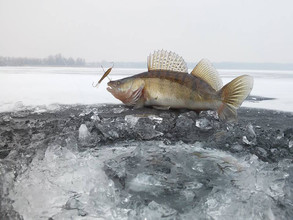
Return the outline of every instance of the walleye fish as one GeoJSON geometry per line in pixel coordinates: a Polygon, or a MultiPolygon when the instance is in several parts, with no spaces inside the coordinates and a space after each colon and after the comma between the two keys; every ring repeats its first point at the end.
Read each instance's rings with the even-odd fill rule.
{"type": "Polygon", "coordinates": [[[232,121],[237,119],[237,110],[252,90],[253,84],[253,78],[247,75],[243,75],[236,78],[224,86],[217,71],[207,59],[202,59],[195,67],[189,75],[187,65],[183,58],[172,52],[161,50],[149,55],[147,60],[148,71],[129,77],[113,81],[109,81],[107,90],[115,97],[127,105],[136,108],[140,108],[144,106],[151,106],[160,109],[168,109],[170,108],[179,109],[183,108],[197,111],[198,112],[205,110],[217,110],[220,120],[232,121]]]}

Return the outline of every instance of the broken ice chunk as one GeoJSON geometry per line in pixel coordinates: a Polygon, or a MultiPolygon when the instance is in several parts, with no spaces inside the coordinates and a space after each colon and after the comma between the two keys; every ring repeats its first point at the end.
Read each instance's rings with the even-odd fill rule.
{"type": "Polygon", "coordinates": [[[91,116],[91,119],[94,121],[100,121],[100,119],[98,115],[96,114],[95,114],[91,116]]]}
{"type": "Polygon", "coordinates": [[[117,114],[121,113],[126,109],[124,108],[114,108],[112,109],[113,113],[117,114]]]}
{"type": "Polygon", "coordinates": [[[136,192],[148,192],[154,195],[157,195],[161,190],[162,185],[161,182],[154,177],[146,174],[144,173],[140,173],[130,182],[129,189],[136,192]]]}
{"type": "Polygon", "coordinates": [[[136,210],[131,210],[129,213],[129,218],[132,219],[167,219],[165,220],[177,219],[177,217],[176,217],[178,213],[177,211],[171,208],[166,205],[156,203],[155,201],[151,201],[147,206],[143,207],[142,206],[137,208],[136,210]]]}
{"type": "Polygon", "coordinates": [[[79,129],[79,139],[81,140],[85,140],[89,135],[90,137],[90,132],[88,130],[87,126],[84,124],[82,124],[79,129]]]}
{"type": "Polygon", "coordinates": [[[135,116],[131,115],[127,115],[125,116],[125,120],[129,125],[130,123],[130,127],[133,128],[137,123],[140,118],[140,117],[135,116]]]}
{"type": "Polygon", "coordinates": [[[33,113],[40,114],[48,111],[47,110],[47,109],[45,105],[40,105],[42,106],[36,106],[33,111],[33,113]]]}
{"type": "Polygon", "coordinates": [[[201,119],[196,120],[196,127],[197,127],[204,130],[208,130],[212,129],[212,128],[211,124],[209,120],[205,118],[201,118],[201,119]]]}
{"type": "Polygon", "coordinates": [[[9,122],[12,118],[8,115],[6,115],[2,117],[2,120],[5,122],[9,122]]]}
{"type": "Polygon", "coordinates": [[[242,140],[243,142],[244,143],[248,145],[251,145],[251,143],[247,138],[246,136],[243,136],[242,140]]]}
{"type": "Polygon", "coordinates": [[[139,127],[139,129],[137,129],[137,133],[141,138],[145,140],[149,140],[154,138],[156,137],[163,136],[163,133],[156,130],[155,131],[156,126],[154,125],[149,124],[145,124],[144,126],[139,127]]]}
{"type": "Polygon", "coordinates": [[[161,124],[163,120],[164,119],[155,115],[149,115],[148,118],[160,124],[160,122],[161,124]]]}
{"type": "Polygon", "coordinates": [[[291,148],[293,147],[293,140],[290,140],[288,145],[290,149],[291,148]]]}
{"type": "Polygon", "coordinates": [[[250,122],[247,126],[247,130],[252,137],[255,137],[256,135],[255,130],[254,132],[253,126],[250,122]]]}

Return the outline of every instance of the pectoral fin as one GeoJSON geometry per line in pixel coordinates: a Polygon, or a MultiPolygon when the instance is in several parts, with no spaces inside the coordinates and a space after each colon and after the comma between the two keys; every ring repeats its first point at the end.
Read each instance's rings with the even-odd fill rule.
{"type": "Polygon", "coordinates": [[[124,104],[131,106],[135,106],[135,108],[139,108],[143,106],[144,102],[144,100],[142,96],[143,88],[144,88],[144,84],[137,89],[135,90],[130,89],[127,93],[128,94],[126,98],[123,101],[124,104]]]}

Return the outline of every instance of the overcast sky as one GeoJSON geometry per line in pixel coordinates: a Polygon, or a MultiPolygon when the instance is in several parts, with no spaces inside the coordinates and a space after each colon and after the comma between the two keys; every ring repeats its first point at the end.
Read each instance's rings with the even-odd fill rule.
{"type": "Polygon", "coordinates": [[[293,62],[293,0],[215,0],[211,1],[175,0],[88,0],[0,0],[0,56],[7,56],[46,57],[51,54],[61,53],[65,56],[80,57],[84,58],[88,61],[145,61],[148,54],[156,49],[164,49],[176,52],[189,62],[196,62],[203,57],[209,58],[213,62],[229,61],[248,62],[293,62]]]}

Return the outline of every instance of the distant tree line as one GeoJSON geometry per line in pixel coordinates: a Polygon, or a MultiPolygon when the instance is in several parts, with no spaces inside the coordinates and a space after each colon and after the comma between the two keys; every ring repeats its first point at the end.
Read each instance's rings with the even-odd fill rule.
{"type": "MultiPolygon", "coordinates": [[[[96,67],[100,68],[102,66],[106,68],[110,67],[114,64],[114,68],[142,68],[146,70],[147,66],[146,62],[111,62],[107,61],[93,62],[86,63],[85,59],[81,58],[77,58],[75,59],[71,57],[67,58],[63,57],[60,53],[55,55],[51,55],[46,58],[37,58],[15,57],[6,57],[0,56],[0,66],[77,66],[96,67]]],[[[244,69],[267,70],[293,70],[293,63],[253,63],[231,62],[217,62],[213,65],[218,69],[244,69]]],[[[193,69],[197,63],[191,62],[187,63],[189,69],[193,69]]]]}
{"type": "Polygon", "coordinates": [[[85,66],[86,64],[85,59],[79,58],[75,59],[71,57],[67,58],[63,57],[60,53],[55,55],[51,55],[46,58],[36,58],[16,57],[6,57],[0,56],[0,66],[85,66]]]}

